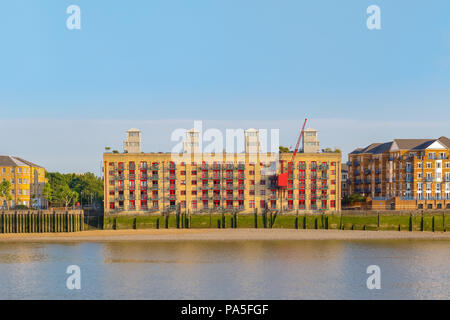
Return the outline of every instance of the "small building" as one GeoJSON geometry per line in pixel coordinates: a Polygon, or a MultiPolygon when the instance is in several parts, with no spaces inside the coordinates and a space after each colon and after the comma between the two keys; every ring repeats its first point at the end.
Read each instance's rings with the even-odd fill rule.
{"type": "Polygon", "coordinates": [[[140,153],[141,151],[141,131],[137,129],[133,128],[127,131],[127,138],[124,142],[123,146],[125,154],[126,153],[140,153]]]}
{"type": "Polygon", "coordinates": [[[303,137],[303,152],[306,153],[319,153],[321,149],[320,148],[320,142],[318,139],[318,131],[314,129],[310,128],[306,129],[305,129],[303,137]]]}

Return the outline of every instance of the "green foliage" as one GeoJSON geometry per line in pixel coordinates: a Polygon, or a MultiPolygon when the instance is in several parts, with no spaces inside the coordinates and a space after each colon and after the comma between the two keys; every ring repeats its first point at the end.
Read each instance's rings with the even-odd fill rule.
{"type": "Polygon", "coordinates": [[[281,146],[279,146],[279,153],[288,153],[290,152],[289,148],[281,146]]]}
{"type": "Polygon", "coordinates": [[[350,194],[352,195],[347,195],[343,197],[342,204],[346,205],[348,204],[352,204],[356,202],[360,202],[364,203],[366,201],[365,197],[359,194],[350,194]]]}
{"type": "Polygon", "coordinates": [[[94,204],[101,208],[103,204],[103,182],[101,178],[97,177],[92,173],[78,174],[64,174],[56,172],[46,172],[46,176],[49,182],[44,188],[43,195],[53,206],[62,206],[66,207],[76,204],[77,200],[84,204],[94,204]]]}
{"type": "Polygon", "coordinates": [[[11,191],[11,185],[10,181],[6,180],[5,180],[0,183],[0,198],[2,198],[7,201],[7,207],[8,205],[8,201],[10,201],[12,200],[11,191]]]}

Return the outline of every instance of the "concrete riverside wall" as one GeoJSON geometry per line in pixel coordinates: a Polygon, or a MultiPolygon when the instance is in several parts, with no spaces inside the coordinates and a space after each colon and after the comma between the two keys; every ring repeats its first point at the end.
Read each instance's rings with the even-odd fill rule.
{"type": "Polygon", "coordinates": [[[9,210],[0,212],[0,233],[48,233],[71,232],[84,231],[84,214],[82,210],[53,211],[49,210],[35,211],[37,210],[19,210],[15,211],[9,210]]]}
{"type": "Polygon", "coordinates": [[[156,214],[152,215],[120,216],[106,216],[104,222],[104,230],[138,229],[189,228],[195,229],[202,228],[275,228],[298,229],[326,229],[359,230],[421,231],[442,232],[450,231],[450,211],[437,211],[420,213],[415,210],[410,211],[341,211],[334,214],[308,214],[304,211],[298,214],[290,214],[271,212],[249,214],[235,213],[216,213],[206,214],[172,213],[168,215],[156,214]]]}

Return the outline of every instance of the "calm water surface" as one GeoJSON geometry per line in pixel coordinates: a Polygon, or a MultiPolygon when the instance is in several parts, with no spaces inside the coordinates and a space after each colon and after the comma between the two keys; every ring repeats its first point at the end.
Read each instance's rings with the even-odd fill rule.
{"type": "Polygon", "coordinates": [[[292,241],[168,242],[160,242],[50,243],[0,243],[0,299],[317,299],[450,299],[450,241],[400,241],[292,241]],[[70,265],[79,265],[82,273],[82,290],[67,290],[65,269],[70,265]],[[368,290],[366,286],[366,267],[374,264],[381,267],[381,290],[368,290]]]}

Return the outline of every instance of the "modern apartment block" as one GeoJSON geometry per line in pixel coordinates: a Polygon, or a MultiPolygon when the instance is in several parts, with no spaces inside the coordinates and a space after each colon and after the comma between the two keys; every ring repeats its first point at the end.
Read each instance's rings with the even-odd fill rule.
{"type": "MultiPolygon", "coordinates": [[[[192,212],[223,209],[250,212],[267,208],[274,210],[292,211],[297,210],[307,211],[316,210],[333,211],[340,210],[341,186],[340,178],[341,166],[341,155],[337,153],[298,153],[291,163],[292,153],[273,154],[246,152],[240,153],[219,153],[215,154],[197,153],[174,154],[170,153],[104,153],[103,157],[105,192],[105,214],[140,214],[173,210],[179,205],[182,211],[188,210],[192,212]],[[287,186],[280,189],[278,185],[277,176],[281,172],[289,174],[287,186]]],[[[246,134],[246,144],[254,150],[259,150],[259,142],[255,138],[253,130],[247,130],[250,134],[246,134]]],[[[195,148],[197,142],[190,135],[196,133],[191,130],[187,132],[188,148],[195,148]]]]}
{"type": "Polygon", "coordinates": [[[41,208],[45,205],[45,201],[42,195],[42,190],[47,180],[45,177],[45,169],[42,167],[18,157],[8,156],[0,156],[0,181],[8,180],[11,184],[11,193],[12,199],[8,204],[6,199],[0,197],[0,207],[6,207],[13,208],[17,205],[23,205],[29,207],[41,208]]]}
{"type": "Polygon", "coordinates": [[[375,209],[439,209],[450,208],[450,139],[442,137],[438,139],[396,139],[390,142],[382,143],[374,143],[364,148],[359,148],[350,153],[348,157],[349,174],[348,189],[349,194],[357,193],[368,197],[368,204],[375,209]]]}

